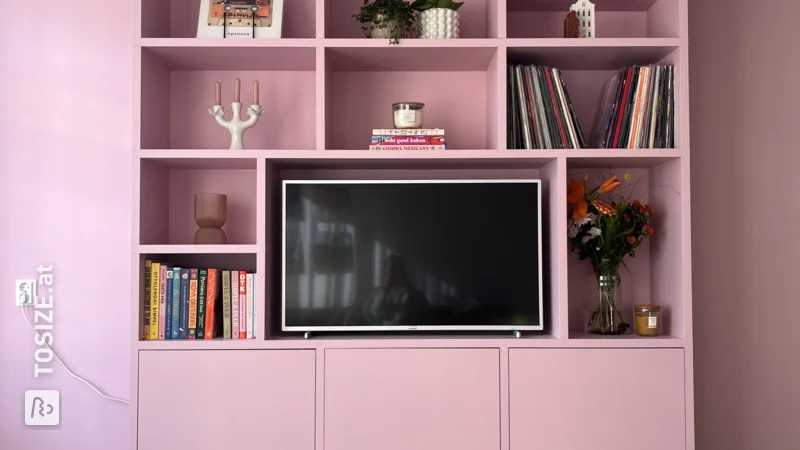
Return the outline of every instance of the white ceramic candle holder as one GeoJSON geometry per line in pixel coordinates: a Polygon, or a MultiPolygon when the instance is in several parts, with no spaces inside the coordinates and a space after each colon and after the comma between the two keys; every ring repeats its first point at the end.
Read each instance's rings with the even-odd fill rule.
{"type": "Polygon", "coordinates": [[[242,103],[233,101],[232,105],[233,117],[229,120],[224,119],[225,111],[223,105],[214,105],[209,112],[216,120],[218,124],[227,129],[231,135],[231,150],[244,150],[243,136],[245,131],[255,125],[261,115],[263,115],[263,109],[257,104],[251,105],[247,110],[248,119],[243,121],[241,117],[242,107],[242,103]]]}

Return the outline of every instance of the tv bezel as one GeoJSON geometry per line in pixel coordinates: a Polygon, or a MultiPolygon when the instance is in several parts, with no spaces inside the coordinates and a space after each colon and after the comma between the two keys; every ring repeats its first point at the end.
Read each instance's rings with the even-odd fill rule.
{"type": "Polygon", "coordinates": [[[542,268],[543,258],[542,235],[542,179],[415,179],[393,180],[372,180],[282,180],[281,227],[281,330],[288,332],[346,332],[369,331],[544,331],[543,292],[543,272],[542,268]],[[537,208],[538,276],[539,293],[538,298],[539,325],[472,325],[468,326],[438,325],[404,326],[286,326],[286,244],[287,221],[286,194],[288,185],[323,185],[346,184],[500,184],[537,184],[537,208]]]}

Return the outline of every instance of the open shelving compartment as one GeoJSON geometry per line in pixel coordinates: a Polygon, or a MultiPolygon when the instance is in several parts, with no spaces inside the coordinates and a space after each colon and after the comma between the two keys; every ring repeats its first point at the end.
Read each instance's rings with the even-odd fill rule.
{"type": "Polygon", "coordinates": [[[227,149],[230,145],[230,134],[208,113],[214,103],[215,81],[220,80],[222,87],[222,106],[226,109],[225,119],[232,118],[231,103],[234,99],[234,79],[241,79],[242,118],[247,119],[246,109],[254,102],[254,81],[259,80],[260,94],[258,100],[264,112],[256,124],[245,132],[244,142],[246,149],[279,149],[316,148],[316,75],[316,49],[312,46],[240,46],[234,47],[205,45],[202,40],[189,45],[178,45],[161,41],[140,46],[141,102],[139,114],[140,133],[135,137],[140,149],[227,149]]]}
{"type": "Polygon", "coordinates": [[[589,313],[596,307],[599,295],[594,273],[588,260],[580,261],[576,252],[568,250],[568,272],[569,338],[574,339],[611,338],[638,339],[635,328],[634,305],[660,305],[662,309],[662,322],[661,339],[683,339],[686,335],[686,283],[687,277],[685,260],[688,256],[686,243],[688,203],[683,194],[688,186],[688,181],[682,176],[685,159],[679,156],[668,157],[607,159],[601,157],[567,158],[567,179],[582,179],[588,176],[587,190],[596,186],[613,174],[624,182],[615,193],[650,205],[656,213],[649,222],[655,231],[654,235],[644,240],[637,250],[634,258],[626,256],[620,271],[621,284],[617,291],[618,306],[631,326],[628,334],[620,336],[600,336],[587,334],[585,328],[589,313]],[[627,173],[633,178],[629,181],[623,180],[627,173]]]}
{"type": "MultiPolygon", "coordinates": [[[[675,107],[674,114],[675,128],[674,133],[675,147],[667,149],[631,149],[631,151],[662,152],[670,153],[680,150],[683,143],[683,127],[687,127],[688,108],[682,100],[686,97],[683,91],[687,79],[684,70],[686,58],[676,40],[659,41],[642,44],[635,41],[621,42],[608,46],[570,46],[566,47],[542,45],[529,46],[525,41],[510,41],[507,59],[509,64],[538,65],[560,68],[579,123],[587,140],[588,149],[596,149],[598,145],[596,122],[601,110],[600,105],[610,82],[619,69],[635,65],[660,64],[671,64],[675,65],[674,78],[674,91],[675,107]]],[[[567,154],[574,150],[566,150],[567,154]]]]}
{"type": "MultiPolygon", "coordinates": [[[[680,0],[595,0],[596,18],[581,18],[581,20],[596,20],[595,29],[597,39],[612,38],[671,38],[686,37],[685,24],[680,22],[680,0]]],[[[574,0],[507,0],[507,15],[506,25],[508,38],[563,38],[564,20],[574,0]]]]}
{"type": "Polygon", "coordinates": [[[190,252],[194,247],[194,235],[197,229],[194,214],[194,196],[198,193],[215,193],[227,195],[227,220],[223,228],[227,237],[227,245],[214,246],[224,253],[226,247],[255,250],[259,243],[257,229],[259,221],[257,205],[258,191],[257,158],[209,158],[205,159],[191,158],[139,158],[133,162],[137,166],[140,183],[140,190],[136,207],[138,211],[138,227],[134,232],[139,246],[152,249],[160,247],[177,249],[184,248],[190,252]]]}
{"type": "MultiPolygon", "coordinates": [[[[263,271],[261,259],[257,253],[241,253],[234,251],[227,253],[177,253],[163,252],[153,248],[152,252],[147,250],[133,255],[133,267],[138,269],[135,273],[134,284],[135,300],[135,328],[140,348],[183,348],[195,348],[211,340],[201,339],[180,339],[146,340],[142,339],[144,327],[144,305],[147,300],[144,295],[145,271],[145,261],[150,261],[160,263],[172,268],[178,267],[184,269],[203,269],[214,268],[220,271],[225,270],[244,271],[255,274],[256,286],[254,293],[254,302],[256,314],[256,321],[254,325],[255,339],[242,340],[238,339],[224,340],[234,346],[240,346],[253,345],[254,341],[263,337],[263,311],[260,306],[264,304],[264,293],[260,285],[261,275],[263,271]]],[[[223,340],[220,336],[213,339],[215,343],[223,340]]],[[[217,298],[221,299],[221,291],[217,298]]]]}
{"type": "Polygon", "coordinates": [[[444,128],[449,150],[498,149],[502,126],[498,117],[498,82],[503,64],[504,54],[494,45],[470,45],[456,48],[376,46],[342,46],[325,47],[325,148],[331,150],[368,150],[372,129],[393,128],[392,104],[396,102],[420,102],[425,104],[423,128],[444,128]]]}
{"type": "MultiPolygon", "coordinates": [[[[421,157],[398,160],[367,157],[371,152],[365,152],[365,159],[328,159],[292,158],[268,158],[266,164],[266,212],[268,219],[266,225],[266,266],[270,268],[265,276],[268,304],[267,338],[283,338],[300,337],[300,333],[284,333],[281,326],[282,278],[282,181],[287,180],[405,180],[458,179],[538,179],[542,181],[542,225],[543,311],[546,329],[541,332],[526,332],[527,335],[545,339],[566,338],[566,330],[560,329],[560,309],[560,290],[556,265],[558,257],[558,242],[553,238],[558,200],[557,178],[563,159],[548,157],[520,159],[465,159],[443,160],[421,157]]],[[[358,254],[370,261],[379,260],[380,252],[385,251],[389,243],[376,244],[377,240],[371,237],[365,238],[358,235],[358,223],[339,224],[353,230],[358,254]]],[[[301,281],[302,274],[297,276],[297,282],[311,287],[297,294],[309,296],[306,303],[313,303],[313,286],[322,279],[301,281]]],[[[313,272],[315,277],[323,278],[328,275],[313,272]]],[[[434,333],[430,336],[445,337],[440,333],[434,333]]],[[[494,337],[505,333],[493,332],[494,337]]],[[[304,215],[299,221],[307,220],[304,215]]]]}
{"type": "MultiPolygon", "coordinates": [[[[192,38],[196,37],[201,0],[138,0],[141,4],[141,27],[140,32],[142,38],[192,38]]],[[[316,38],[316,0],[287,0],[284,2],[283,29],[282,34],[284,39],[309,38],[316,38]]]]}
{"type": "MultiPolygon", "coordinates": [[[[458,11],[460,18],[460,39],[498,38],[498,18],[500,2],[496,0],[471,0],[464,3],[458,11]]],[[[325,6],[325,39],[354,39],[365,38],[365,34],[360,25],[352,16],[359,13],[360,7],[364,4],[364,0],[324,0],[325,6]]]]}

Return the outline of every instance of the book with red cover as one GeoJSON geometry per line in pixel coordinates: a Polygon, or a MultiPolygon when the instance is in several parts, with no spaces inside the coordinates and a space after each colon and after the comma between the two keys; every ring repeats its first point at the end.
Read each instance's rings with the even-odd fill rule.
{"type": "Polygon", "coordinates": [[[218,294],[217,275],[217,269],[209,268],[207,278],[206,303],[205,334],[205,339],[212,339],[216,336],[215,323],[215,309],[217,301],[216,298],[218,294]]]}

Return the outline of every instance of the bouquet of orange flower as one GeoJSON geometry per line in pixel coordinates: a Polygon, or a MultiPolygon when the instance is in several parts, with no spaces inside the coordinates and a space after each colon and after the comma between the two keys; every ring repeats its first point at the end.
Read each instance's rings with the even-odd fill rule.
{"type": "MultiPolygon", "coordinates": [[[[652,236],[655,231],[649,224],[650,218],[656,214],[649,205],[614,194],[623,182],[614,175],[587,193],[584,180],[570,179],[568,186],[567,199],[572,206],[571,215],[568,221],[568,234],[573,250],[577,250],[581,260],[589,259],[597,276],[600,294],[600,304],[592,315],[589,325],[593,331],[603,334],[623,334],[628,327],[616,307],[616,289],[620,281],[619,268],[625,256],[635,257],[635,251],[645,238],[652,236]]],[[[628,181],[632,178],[628,173],[624,179],[628,181]]]]}

